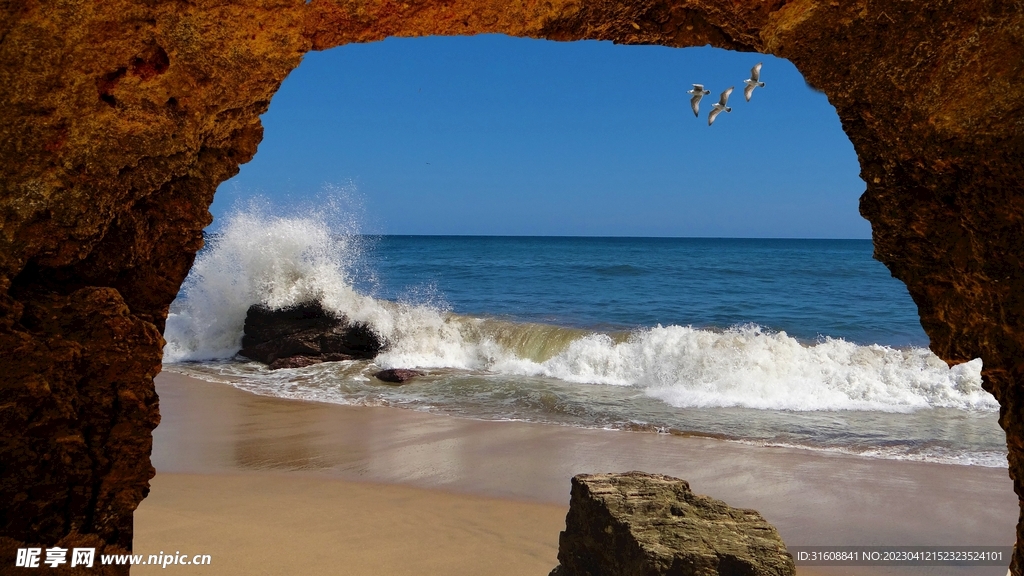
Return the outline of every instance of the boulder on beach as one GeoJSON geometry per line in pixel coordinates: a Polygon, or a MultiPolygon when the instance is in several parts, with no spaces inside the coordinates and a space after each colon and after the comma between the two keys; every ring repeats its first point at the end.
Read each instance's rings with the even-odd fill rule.
{"type": "Polygon", "coordinates": [[[719,500],[694,494],[686,481],[668,476],[638,472],[610,474],[577,475],[572,480],[570,508],[566,518],[566,529],[559,536],[558,565],[549,576],[725,576],[795,576],[795,563],[775,528],[754,510],[734,508],[719,500]]]}
{"type": "Polygon", "coordinates": [[[271,309],[262,305],[252,305],[247,312],[240,355],[270,365],[275,368],[294,367],[322,362],[355,359],[372,359],[384,348],[384,341],[366,324],[352,323],[344,316],[337,316],[328,311],[317,301],[279,309],[271,309]],[[289,363],[282,360],[302,357],[289,363]]]}
{"type": "Polygon", "coordinates": [[[423,375],[423,373],[416,370],[408,369],[388,369],[377,372],[374,376],[379,380],[390,383],[404,383],[412,378],[423,375]]]}

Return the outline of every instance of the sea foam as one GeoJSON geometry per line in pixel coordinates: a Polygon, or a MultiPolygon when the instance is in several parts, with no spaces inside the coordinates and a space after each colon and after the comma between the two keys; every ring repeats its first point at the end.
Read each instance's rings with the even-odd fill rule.
{"type": "Polygon", "coordinates": [[[849,410],[904,412],[936,407],[988,412],[999,408],[994,399],[981,388],[980,359],[950,368],[927,349],[859,345],[831,337],[809,343],[753,325],[716,330],[674,325],[650,327],[625,334],[594,333],[583,330],[458,315],[439,307],[381,300],[355,290],[353,274],[362,253],[361,239],[353,229],[332,229],[326,216],[283,217],[249,209],[232,215],[198,258],[167,321],[165,362],[176,362],[232,358],[239,349],[246,310],[255,303],[278,308],[318,298],[327,308],[373,327],[390,345],[374,362],[383,367],[458,369],[479,373],[548,377],[582,385],[630,386],[673,407],[734,407],[796,411],[849,410]]]}

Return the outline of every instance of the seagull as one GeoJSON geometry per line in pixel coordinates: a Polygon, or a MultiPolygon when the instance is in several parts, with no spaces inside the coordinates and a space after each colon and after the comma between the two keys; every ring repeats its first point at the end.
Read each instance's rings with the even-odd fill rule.
{"type": "Polygon", "coordinates": [[[744,89],[744,94],[747,102],[749,102],[755,87],[764,87],[766,83],[758,81],[762,64],[763,63],[759,63],[753,67],[751,71],[751,77],[744,81],[746,85],[744,89]]]}
{"type": "Polygon", "coordinates": [[[690,101],[695,116],[699,116],[699,103],[704,95],[711,94],[710,90],[705,90],[702,84],[693,84],[693,89],[686,92],[693,95],[690,101]]]}
{"type": "Polygon", "coordinates": [[[726,105],[729,97],[734,88],[735,87],[731,87],[722,92],[720,99],[720,101],[714,104],[708,118],[708,125],[710,126],[714,121],[717,115],[723,111],[727,112],[731,112],[731,108],[726,105]]]}

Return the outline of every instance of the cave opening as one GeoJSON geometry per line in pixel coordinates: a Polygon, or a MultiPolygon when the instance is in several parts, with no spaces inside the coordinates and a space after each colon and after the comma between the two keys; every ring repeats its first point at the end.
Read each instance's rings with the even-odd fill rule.
{"type": "MultiPolygon", "coordinates": [[[[194,423],[154,388],[166,311],[199,248],[215,188],[253,156],[263,133],[259,120],[281,82],[307,52],[399,35],[460,34],[488,31],[565,40],[601,38],[629,44],[713,44],[788,56],[832,101],[857,152],[866,186],[860,210],[872,223],[876,257],[910,288],[933,351],[952,365],[984,356],[986,388],[1000,400],[1015,492],[1021,490],[1021,341],[1016,312],[1021,308],[1020,125],[1020,15],[1000,5],[915,5],[898,12],[877,3],[673,3],[555,2],[511,4],[502,11],[474,3],[342,3],[324,0],[310,3],[259,3],[125,10],[118,4],[66,4],[55,10],[12,11],[4,35],[5,69],[13,79],[3,92],[9,179],[5,201],[2,348],[24,360],[8,369],[3,389],[8,442],[3,494],[16,505],[3,516],[5,546],[97,546],[119,552],[132,548],[132,513],[150,490],[152,433],[164,412],[163,431],[194,423]],[[45,270],[59,270],[57,282],[37,283],[45,270]]],[[[951,516],[974,537],[983,530],[1002,543],[1016,517],[1005,469],[948,465],[945,478],[920,479],[885,511],[923,541],[960,541],[935,538],[951,516]]],[[[883,473],[841,492],[879,501],[879,483],[902,477],[883,473]]],[[[544,393],[524,396],[525,401],[571,413],[574,408],[544,393]]],[[[804,494],[779,495],[772,487],[761,495],[766,506],[801,500],[804,494]]],[[[644,207],[630,198],[618,204],[625,216],[644,207]]],[[[607,335],[595,343],[616,346],[630,342],[607,335]]],[[[869,520],[860,533],[884,539],[869,520]]],[[[631,275],[629,266],[603,272],[631,275]]],[[[672,210],[649,210],[647,216],[662,216],[672,210]]],[[[824,534],[809,522],[805,534],[824,534]]],[[[166,460],[153,459],[163,474],[166,460]]]]}
{"type": "MultiPolygon", "coordinates": [[[[164,369],[203,379],[227,379],[249,392],[341,404],[397,406],[439,415],[698,436],[872,458],[1004,468],[1006,441],[996,422],[996,403],[981,387],[980,360],[950,369],[931,352],[907,289],[873,258],[869,227],[856,211],[863,185],[856,156],[832,106],[785,59],[707,48],[624,47],[595,42],[561,43],[487,36],[388,40],[313,53],[287,78],[262,119],[266,132],[257,155],[217,191],[207,246],[189,280],[169,316],[164,369]],[[384,329],[391,347],[372,361],[267,367],[234,356],[250,304],[294,305],[298,294],[384,329]],[[686,91],[697,81],[715,91],[733,84],[732,111],[707,124],[712,94],[694,118],[686,91]],[[415,369],[412,383],[396,389],[375,377],[380,369],[415,369]],[[213,308],[233,318],[211,332],[189,322],[213,308]],[[741,83],[759,61],[766,86],[744,101],[741,83]]],[[[282,429],[252,402],[224,417],[198,408],[191,417],[217,421],[218,436],[240,430],[230,459],[240,469],[343,471],[357,464],[384,481],[441,482],[438,474],[531,498],[529,479],[510,472],[511,488],[469,471],[481,467],[479,456],[460,447],[433,446],[395,460],[337,448],[362,443],[362,431],[328,421],[326,408],[303,407],[303,421],[282,429]]],[[[175,469],[180,440],[158,428],[154,433],[154,463],[175,469]]],[[[646,451],[635,465],[701,480],[662,452],[646,451]]],[[[842,529],[884,521],[895,539],[921,516],[892,522],[878,510],[842,529]]],[[[823,532],[809,524],[779,529],[790,545],[807,544],[823,532]]],[[[165,414],[182,411],[182,392],[169,387],[162,395],[165,414]]]]}
{"type": "MultiPolygon", "coordinates": [[[[919,459],[977,458],[996,465],[1004,459],[992,401],[980,387],[980,361],[951,370],[930,352],[909,293],[871,254],[870,228],[856,211],[863,185],[856,156],[832,105],[785,59],[706,47],[681,49],[588,42],[562,43],[498,36],[397,38],[312,53],[285,81],[262,119],[266,133],[256,157],[217,191],[209,240],[169,317],[165,361],[200,378],[225,369],[177,363],[234,357],[250,305],[289,306],[305,299],[333,300],[338,311],[384,327],[392,346],[373,367],[442,370],[422,389],[441,412],[501,418],[500,402],[511,402],[528,419],[585,425],[635,426],[874,454],[870,435],[886,429],[888,457],[919,459]],[[702,100],[698,116],[691,111],[688,90],[696,82],[715,92],[733,85],[732,111],[707,124],[715,93],[702,100]],[[834,428],[833,410],[848,411],[841,426],[854,431],[841,441],[793,431],[834,428]],[[745,101],[742,83],[760,61],[765,85],[745,101]],[[607,385],[599,402],[576,383],[607,385]],[[591,404],[615,401],[628,408],[593,412],[591,404]],[[638,402],[621,395],[629,386],[644,390],[638,402]],[[877,411],[919,412],[880,420],[877,411]],[[531,383],[518,389],[517,376],[531,383]]],[[[401,396],[359,384],[336,394],[335,401],[402,403],[401,396]]],[[[364,366],[334,375],[345,381],[370,375],[364,366]]],[[[297,394],[321,395],[316,385],[297,394]]]]}

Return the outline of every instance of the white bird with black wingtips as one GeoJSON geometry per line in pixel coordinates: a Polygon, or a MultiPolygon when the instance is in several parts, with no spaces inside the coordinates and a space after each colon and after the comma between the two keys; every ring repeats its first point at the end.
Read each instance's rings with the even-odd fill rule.
{"type": "Polygon", "coordinates": [[[731,112],[731,107],[727,107],[727,102],[730,95],[734,88],[735,87],[731,87],[722,92],[720,99],[720,101],[714,104],[708,118],[708,125],[711,126],[718,114],[719,114],[723,111],[727,112],[731,112]]]}
{"type": "Polygon", "coordinates": [[[706,90],[702,84],[693,84],[693,89],[686,92],[694,96],[690,100],[692,110],[696,116],[699,116],[699,103],[704,95],[708,95],[712,92],[710,90],[706,90]]]}
{"type": "Polygon", "coordinates": [[[759,63],[753,67],[751,71],[751,77],[743,82],[746,84],[744,90],[744,94],[747,102],[749,102],[755,87],[764,87],[766,83],[759,81],[759,80],[762,63],[759,63]]]}

